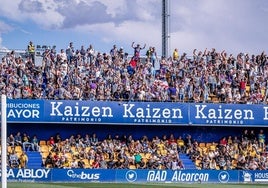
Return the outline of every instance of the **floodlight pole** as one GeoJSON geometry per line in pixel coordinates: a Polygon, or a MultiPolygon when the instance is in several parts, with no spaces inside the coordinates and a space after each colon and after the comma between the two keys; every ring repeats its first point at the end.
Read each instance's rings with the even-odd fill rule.
{"type": "Polygon", "coordinates": [[[162,57],[168,57],[169,55],[169,24],[170,11],[169,8],[169,0],[162,0],[162,57]]]}
{"type": "Polygon", "coordinates": [[[7,133],[6,110],[7,107],[6,102],[6,95],[3,95],[2,93],[1,98],[1,147],[1,172],[2,188],[7,188],[7,141],[7,133]]]}

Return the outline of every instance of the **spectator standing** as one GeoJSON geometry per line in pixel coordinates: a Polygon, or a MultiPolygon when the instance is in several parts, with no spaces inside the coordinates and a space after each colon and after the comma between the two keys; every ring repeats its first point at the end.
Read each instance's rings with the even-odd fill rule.
{"type": "Polygon", "coordinates": [[[86,50],[82,44],[80,51],[79,50],[83,63],[84,63],[86,59],[86,50]]]}
{"type": "Polygon", "coordinates": [[[244,96],[245,94],[247,82],[247,80],[248,79],[244,78],[242,80],[241,78],[240,84],[240,88],[239,86],[241,96],[244,96]]]}
{"type": "Polygon", "coordinates": [[[68,48],[67,46],[66,52],[68,63],[70,63],[73,59],[75,54],[75,50],[73,44],[73,42],[70,42],[68,48]]]}
{"type": "Polygon", "coordinates": [[[95,56],[95,51],[92,44],[90,44],[86,51],[87,53],[87,58],[88,58],[87,62],[89,62],[91,64],[92,63],[95,56]]]}
{"type": "Polygon", "coordinates": [[[185,88],[183,84],[179,84],[178,89],[178,98],[180,102],[184,102],[185,94],[185,88]]]}
{"type": "Polygon", "coordinates": [[[29,55],[30,59],[34,65],[35,63],[35,46],[32,41],[30,41],[27,47],[27,48],[29,55]]]}
{"type": "Polygon", "coordinates": [[[118,55],[118,50],[116,45],[113,45],[113,47],[110,51],[110,56],[111,54],[112,61],[114,61],[118,55]]]}
{"type": "Polygon", "coordinates": [[[150,61],[152,64],[155,69],[155,65],[156,61],[158,61],[157,53],[155,47],[152,47],[150,53],[150,61]]]}
{"type": "Polygon", "coordinates": [[[134,57],[139,60],[140,56],[140,54],[141,50],[145,49],[146,45],[145,43],[143,47],[140,46],[140,44],[138,44],[135,46],[134,47],[135,42],[133,42],[132,45],[131,45],[134,50],[134,57]]]}
{"type": "Polygon", "coordinates": [[[64,50],[65,49],[61,49],[59,54],[58,55],[59,59],[58,60],[62,63],[65,61],[67,61],[67,56],[64,50]]]}
{"type": "Polygon", "coordinates": [[[178,62],[179,60],[179,53],[177,48],[175,48],[173,52],[173,57],[172,55],[173,61],[178,62]]]}
{"type": "Polygon", "coordinates": [[[187,148],[187,149],[191,148],[194,142],[191,135],[189,133],[186,137],[185,144],[187,148]]]}
{"type": "Polygon", "coordinates": [[[261,129],[258,135],[258,139],[259,145],[262,150],[265,148],[265,141],[266,137],[264,133],[263,129],[261,129]]]}
{"type": "Polygon", "coordinates": [[[242,142],[248,143],[249,139],[249,132],[246,128],[242,134],[242,142]]]}
{"type": "Polygon", "coordinates": [[[257,140],[254,130],[251,130],[249,134],[249,140],[251,144],[252,142],[252,144],[257,140]]]}

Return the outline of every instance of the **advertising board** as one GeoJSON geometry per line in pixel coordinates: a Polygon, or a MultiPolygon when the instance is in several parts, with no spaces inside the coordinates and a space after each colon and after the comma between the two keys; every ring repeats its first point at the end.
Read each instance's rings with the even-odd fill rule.
{"type": "Polygon", "coordinates": [[[142,125],[174,125],[178,126],[183,125],[226,126],[266,126],[268,123],[268,105],[262,105],[230,104],[210,104],[163,102],[132,102],[98,101],[93,101],[67,100],[63,101],[59,100],[8,100],[7,105],[7,119],[8,123],[22,123],[26,122],[33,123],[39,122],[46,123],[68,123],[72,124],[76,123],[85,124],[101,124],[142,125]]]}

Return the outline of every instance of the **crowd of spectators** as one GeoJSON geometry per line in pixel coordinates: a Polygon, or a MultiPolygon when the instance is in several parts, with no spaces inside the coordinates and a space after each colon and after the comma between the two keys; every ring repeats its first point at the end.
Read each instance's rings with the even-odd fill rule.
{"type": "MultiPolygon", "coordinates": [[[[43,140],[39,141],[36,148],[29,145],[29,151],[39,151],[43,159],[41,166],[48,168],[80,168],[103,169],[170,169],[174,170],[187,169],[180,157],[182,154],[187,156],[195,164],[197,169],[222,170],[230,170],[234,169],[239,170],[268,170],[268,147],[266,144],[266,136],[261,128],[257,134],[252,130],[245,129],[239,136],[225,136],[215,142],[206,142],[198,141],[189,134],[184,138],[181,136],[176,137],[172,134],[170,135],[156,136],[150,139],[146,135],[139,139],[135,139],[130,135],[107,135],[107,137],[101,140],[95,133],[82,135],[80,134],[72,135],[67,138],[62,138],[59,133],[51,137],[47,140],[43,140]]],[[[22,168],[27,167],[28,159],[24,149],[20,150],[19,147],[22,148],[25,141],[19,142],[14,141],[13,143],[8,142],[9,149],[8,150],[9,167],[14,168],[22,168]]],[[[31,141],[32,144],[36,138],[36,134],[31,141]]],[[[7,140],[14,136],[11,133],[7,140]]],[[[21,133],[17,133],[15,137],[19,137],[21,133]]]]}
{"type": "Polygon", "coordinates": [[[127,135],[122,136],[116,135],[113,138],[110,134],[103,140],[99,140],[96,134],[88,135],[87,133],[84,138],[79,134],[70,136],[69,138],[62,140],[59,134],[54,138],[53,136],[48,140],[47,144],[48,148],[48,152],[45,145],[44,153],[44,167],[63,168],[86,168],[99,169],[97,168],[106,169],[174,169],[172,170],[180,169],[184,169],[183,164],[179,157],[179,152],[177,146],[177,141],[172,134],[169,139],[166,136],[160,139],[160,138],[156,136],[151,140],[145,136],[140,139],[134,140],[132,135],[126,136],[127,135]]]}
{"type": "Polygon", "coordinates": [[[262,129],[256,134],[253,129],[250,131],[246,129],[239,138],[238,136],[230,136],[224,137],[219,140],[219,142],[207,143],[200,143],[194,142],[187,152],[189,156],[195,163],[198,169],[223,170],[230,170],[234,169],[241,170],[268,170],[268,149],[265,143],[265,135],[262,129]]]}
{"type": "Polygon", "coordinates": [[[230,54],[224,51],[220,52],[215,49],[200,51],[194,49],[192,54],[180,53],[176,48],[170,57],[158,57],[156,47],[141,46],[132,42],[133,52],[125,52],[123,48],[119,48],[115,45],[111,48],[110,52],[97,52],[91,44],[87,47],[75,48],[73,43],[71,42],[68,47],[57,52],[55,48],[45,50],[42,55],[43,59],[40,66],[35,65],[35,59],[31,56],[25,59],[17,56],[15,52],[13,51],[4,56],[0,65],[0,92],[6,94],[8,98],[15,99],[40,99],[85,100],[115,100],[138,101],[177,101],[200,102],[217,102],[232,103],[267,104],[268,88],[268,58],[265,51],[258,55],[253,55],[242,53],[236,55],[230,54]]]}
{"type": "Polygon", "coordinates": [[[21,134],[22,133],[18,132],[14,135],[11,133],[7,138],[7,163],[8,167],[13,168],[26,168],[27,166],[28,160],[27,151],[40,151],[39,140],[35,134],[32,138],[30,136],[25,133],[21,134]]]}

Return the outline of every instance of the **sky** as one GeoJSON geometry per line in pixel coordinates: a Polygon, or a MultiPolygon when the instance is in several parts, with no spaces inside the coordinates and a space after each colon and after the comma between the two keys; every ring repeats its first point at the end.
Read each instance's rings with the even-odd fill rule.
{"type": "MultiPolygon", "coordinates": [[[[74,48],[79,49],[83,45],[87,48],[91,43],[96,51],[105,52],[109,52],[114,44],[122,48],[131,55],[134,51],[131,47],[132,42],[143,45],[146,44],[146,49],[150,46],[154,46],[160,56],[162,53],[162,0],[11,0],[1,0],[0,13],[0,48],[15,49],[26,49],[30,40],[36,45],[47,45],[51,46],[56,45],[57,51],[68,48],[69,42],[73,42],[74,48]]],[[[268,0],[169,0],[170,19],[169,22],[169,50],[168,54],[172,54],[174,48],[178,48],[180,55],[184,52],[191,56],[193,50],[203,51],[207,48],[209,51],[213,48],[220,52],[224,50],[229,54],[247,53],[252,54],[259,54],[263,51],[267,52],[268,40],[268,0]]],[[[142,51],[145,55],[146,50],[142,51]]]]}

